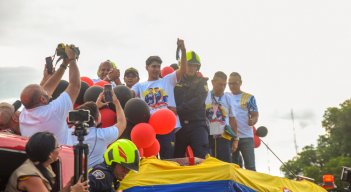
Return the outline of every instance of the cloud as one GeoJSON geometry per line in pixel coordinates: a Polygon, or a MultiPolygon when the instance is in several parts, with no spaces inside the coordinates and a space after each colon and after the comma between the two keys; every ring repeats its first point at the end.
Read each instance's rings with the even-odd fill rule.
{"type": "Polygon", "coordinates": [[[26,85],[33,83],[39,83],[41,77],[41,73],[37,70],[33,68],[27,67],[0,67],[0,84],[1,90],[0,99],[3,100],[11,98],[19,98],[22,90],[26,85]]]}

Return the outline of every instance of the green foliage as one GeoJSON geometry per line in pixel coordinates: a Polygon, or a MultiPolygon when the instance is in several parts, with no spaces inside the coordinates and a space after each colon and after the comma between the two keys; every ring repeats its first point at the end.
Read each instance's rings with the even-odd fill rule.
{"type": "Polygon", "coordinates": [[[346,183],[340,181],[340,177],[342,166],[351,167],[351,100],[347,100],[341,104],[339,108],[333,107],[326,110],[323,118],[322,125],[327,134],[319,136],[316,148],[313,145],[305,146],[300,153],[291,160],[286,163],[287,167],[281,166],[281,171],[289,178],[294,178],[294,175],[288,170],[290,170],[297,175],[303,175],[315,179],[316,183],[322,182],[322,178],[324,174],[330,174],[334,175],[336,185],[340,187],[345,187],[346,183]]]}

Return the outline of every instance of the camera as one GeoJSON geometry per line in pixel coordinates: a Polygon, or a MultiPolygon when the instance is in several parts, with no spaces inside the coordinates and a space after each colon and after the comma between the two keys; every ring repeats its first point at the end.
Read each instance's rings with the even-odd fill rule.
{"type": "Polygon", "coordinates": [[[47,57],[45,58],[46,62],[46,67],[48,74],[53,74],[53,61],[52,57],[48,56],[50,57],[47,57]]]}
{"type": "Polygon", "coordinates": [[[74,53],[75,51],[76,59],[80,58],[79,57],[80,51],[78,47],[76,47],[73,45],[66,45],[63,43],[61,43],[57,46],[56,51],[57,56],[63,57],[64,58],[68,58],[66,53],[65,50],[66,46],[67,46],[73,49],[74,53]]]}
{"type": "Polygon", "coordinates": [[[68,122],[70,123],[74,123],[78,122],[81,123],[85,123],[89,122],[90,118],[90,112],[89,110],[85,110],[81,109],[79,110],[74,110],[69,112],[68,118],[68,122]]]}
{"type": "Polygon", "coordinates": [[[104,85],[104,92],[103,90],[104,94],[104,98],[105,102],[112,102],[113,98],[112,100],[112,86],[111,84],[108,84],[104,85]]]}
{"type": "Polygon", "coordinates": [[[351,168],[347,167],[343,167],[341,177],[341,181],[351,182],[351,168]]]}

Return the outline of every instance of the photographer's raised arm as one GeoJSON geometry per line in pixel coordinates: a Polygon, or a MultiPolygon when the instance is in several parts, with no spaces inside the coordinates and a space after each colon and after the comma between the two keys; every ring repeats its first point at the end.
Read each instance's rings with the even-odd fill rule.
{"type": "Polygon", "coordinates": [[[71,47],[67,47],[66,50],[65,49],[68,58],[67,60],[69,63],[69,84],[65,91],[67,92],[71,99],[72,103],[75,103],[79,93],[81,84],[80,78],[80,74],[76,61],[76,57],[75,53],[71,47]]]}
{"type": "Polygon", "coordinates": [[[119,101],[116,96],[114,92],[112,90],[113,104],[114,104],[116,108],[116,112],[117,120],[116,126],[118,129],[119,130],[118,137],[119,138],[122,134],[126,127],[126,118],[122,107],[121,106],[119,101]]]}
{"type": "Polygon", "coordinates": [[[59,69],[58,69],[50,76],[47,72],[47,70],[45,66],[43,78],[40,84],[47,92],[49,96],[51,96],[55,90],[59,83],[64,73],[66,68],[67,68],[68,63],[66,64],[64,63],[60,65],[59,69]]]}

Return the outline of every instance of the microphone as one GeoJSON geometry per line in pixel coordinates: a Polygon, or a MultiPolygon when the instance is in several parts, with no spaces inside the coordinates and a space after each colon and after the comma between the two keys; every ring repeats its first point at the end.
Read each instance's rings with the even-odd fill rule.
{"type": "Polygon", "coordinates": [[[22,104],[20,100],[16,100],[12,105],[14,106],[15,112],[22,106],[22,104]]]}
{"type": "Polygon", "coordinates": [[[268,130],[265,126],[262,126],[258,127],[256,131],[256,135],[259,137],[265,137],[267,135],[268,131],[268,130]]]}

